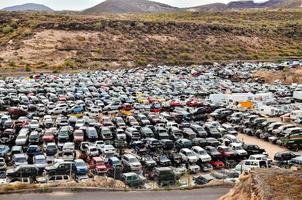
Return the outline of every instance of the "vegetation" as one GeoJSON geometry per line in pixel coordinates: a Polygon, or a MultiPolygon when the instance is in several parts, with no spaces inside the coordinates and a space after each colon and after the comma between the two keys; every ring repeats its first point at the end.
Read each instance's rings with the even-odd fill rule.
{"type": "Polygon", "coordinates": [[[6,58],[0,61],[0,65],[15,70],[24,63],[32,63],[31,68],[40,70],[47,69],[58,71],[82,68],[132,66],[143,66],[149,64],[167,64],[171,65],[186,64],[198,64],[215,61],[252,60],[270,60],[274,61],[292,58],[302,58],[302,9],[298,10],[257,10],[230,12],[204,12],[194,13],[190,12],[149,14],[122,14],[118,15],[106,14],[95,16],[79,16],[75,14],[29,13],[14,13],[0,12],[0,18],[3,22],[0,26],[0,47],[11,45],[11,56],[7,57],[7,53],[4,48],[0,49],[0,57],[6,58]],[[30,56],[21,53],[28,51],[22,41],[32,38],[34,34],[43,33],[43,30],[52,30],[52,34],[46,34],[40,37],[43,41],[33,40],[31,48],[39,47],[38,55],[30,56]],[[55,48],[49,50],[53,43],[57,44],[55,48]],[[56,35],[64,35],[64,40],[56,35]],[[57,55],[61,56],[59,60],[57,55]],[[38,46],[44,44],[46,46],[38,46]]]}

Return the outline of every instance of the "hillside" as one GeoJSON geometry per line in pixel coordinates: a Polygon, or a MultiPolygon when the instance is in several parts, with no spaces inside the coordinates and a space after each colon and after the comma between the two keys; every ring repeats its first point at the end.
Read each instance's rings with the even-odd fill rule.
{"type": "Polygon", "coordinates": [[[8,11],[34,11],[45,12],[45,11],[49,12],[53,11],[52,9],[44,5],[40,4],[28,3],[29,4],[18,5],[4,8],[1,10],[8,11]]]}
{"type": "Polygon", "coordinates": [[[154,13],[163,12],[175,11],[178,9],[177,8],[164,4],[146,0],[108,0],[95,6],[84,11],[84,13],[88,14],[95,13],[105,13],[103,12],[110,13],[133,13],[156,12],[154,13]]]}
{"type": "Polygon", "coordinates": [[[275,60],[290,58],[302,58],[302,11],[295,11],[285,10],[283,11],[249,11],[214,13],[203,12],[197,13],[167,13],[156,14],[152,13],[146,14],[123,14],[113,15],[109,14],[97,16],[84,16],[43,13],[18,13],[0,12],[0,66],[5,72],[14,71],[30,71],[83,69],[125,67],[144,66],[148,64],[162,64],[175,65],[184,64],[189,65],[212,61],[228,62],[234,60],[275,60]]]}
{"type": "Polygon", "coordinates": [[[199,6],[191,8],[187,8],[187,10],[192,11],[226,11],[231,10],[250,9],[262,9],[283,8],[301,8],[302,6],[302,0],[269,0],[262,3],[254,3],[254,1],[253,0],[249,0],[245,1],[241,0],[243,1],[232,1],[227,4],[217,3],[199,6]]]}

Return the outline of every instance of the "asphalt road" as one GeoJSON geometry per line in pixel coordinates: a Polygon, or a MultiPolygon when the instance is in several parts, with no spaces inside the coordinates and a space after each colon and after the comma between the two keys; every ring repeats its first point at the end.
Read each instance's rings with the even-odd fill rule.
{"type": "Polygon", "coordinates": [[[142,200],[140,199],[149,200],[159,200],[157,199],[166,200],[201,200],[199,199],[206,200],[216,200],[228,192],[230,188],[226,187],[209,187],[211,188],[206,188],[187,191],[175,191],[141,192],[83,192],[77,193],[65,192],[43,193],[10,194],[11,195],[0,195],[0,200],[31,200],[35,199],[40,200],[50,200],[54,199],[67,200],[98,200],[102,199],[111,200],[142,200]]]}

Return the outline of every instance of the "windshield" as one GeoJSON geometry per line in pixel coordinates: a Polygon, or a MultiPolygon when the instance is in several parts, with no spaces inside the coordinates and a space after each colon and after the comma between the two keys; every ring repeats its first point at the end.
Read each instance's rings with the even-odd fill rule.
{"type": "Polygon", "coordinates": [[[16,158],[15,161],[16,162],[23,162],[21,163],[26,162],[27,162],[25,157],[18,157],[20,158],[16,158]]]}
{"type": "Polygon", "coordinates": [[[47,163],[45,159],[37,159],[36,162],[36,164],[46,164],[47,163]]]}
{"type": "Polygon", "coordinates": [[[80,166],[86,166],[86,163],[84,162],[77,162],[77,164],[75,165],[80,166]]]}
{"type": "Polygon", "coordinates": [[[134,162],[138,162],[139,161],[135,158],[131,158],[130,157],[129,162],[134,163],[134,162]]]}
{"type": "Polygon", "coordinates": [[[206,155],[207,154],[206,151],[202,150],[200,150],[199,153],[201,155],[206,155]]]}
{"type": "Polygon", "coordinates": [[[81,132],[75,132],[74,135],[77,136],[83,136],[83,133],[81,132]]]}
{"type": "Polygon", "coordinates": [[[242,146],[235,146],[234,149],[237,150],[243,150],[242,146]]]}
{"type": "Polygon", "coordinates": [[[105,164],[104,163],[104,161],[96,161],[96,164],[101,165],[105,164]]]}

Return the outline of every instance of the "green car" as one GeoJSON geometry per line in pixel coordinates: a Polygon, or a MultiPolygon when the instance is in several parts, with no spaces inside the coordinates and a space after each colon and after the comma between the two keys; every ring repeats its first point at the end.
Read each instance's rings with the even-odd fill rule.
{"type": "Polygon", "coordinates": [[[145,182],[145,179],[137,174],[133,172],[128,172],[130,173],[123,173],[121,179],[124,183],[130,187],[138,188],[143,186],[145,182]]]}
{"type": "Polygon", "coordinates": [[[160,187],[165,186],[170,186],[175,185],[176,181],[176,177],[172,169],[173,168],[167,167],[158,167],[154,169],[154,178],[157,183],[160,187]]]}
{"type": "Polygon", "coordinates": [[[282,145],[286,147],[291,150],[296,151],[300,151],[298,150],[302,149],[302,133],[295,133],[293,134],[288,134],[284,136],[281,140],[282,141],[282,145]]]}

